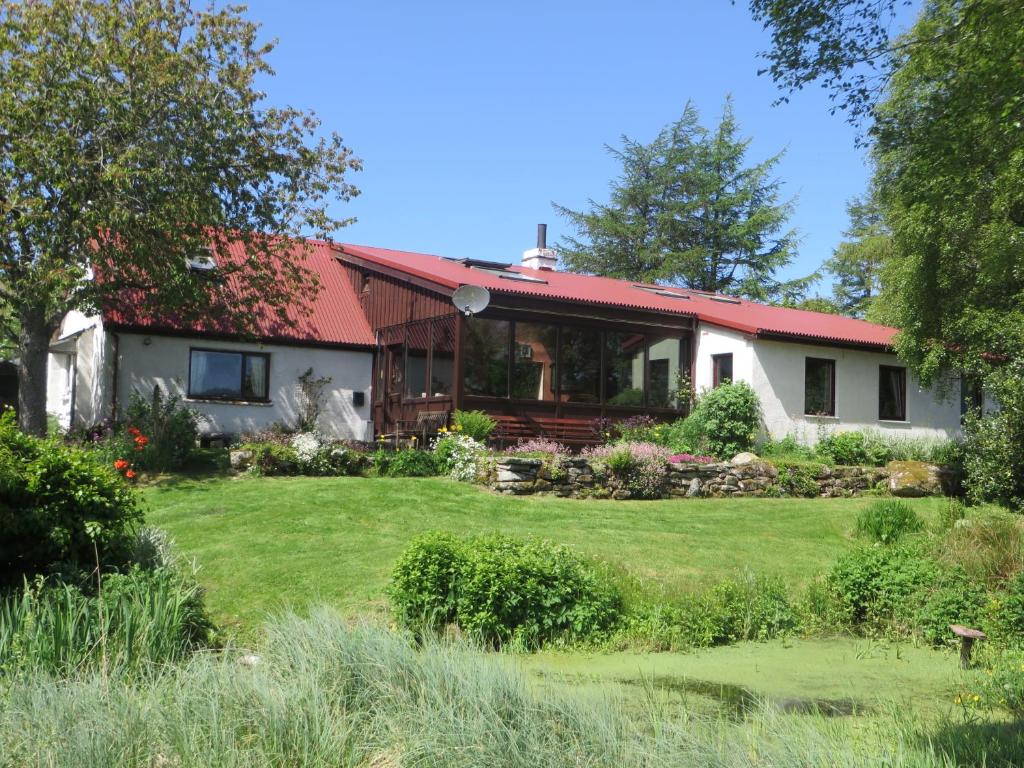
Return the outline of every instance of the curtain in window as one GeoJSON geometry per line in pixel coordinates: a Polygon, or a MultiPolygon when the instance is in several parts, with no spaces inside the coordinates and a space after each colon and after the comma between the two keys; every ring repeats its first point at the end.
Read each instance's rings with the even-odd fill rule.
{"type": "Polygon", "coordinates": [[[205,354],[200,352],[192,352],[190,360],[190,372],[189,393],[193,395],[201,395],[205,391],[204,386],[207,375],[207,359],[205,354]]]}
{"type": "Polygon", "coordinates": [[[882,367],[880,371],[880,408],[879,419],[904,421],[906,417],[906,374],[905,369],[894,367],[882,367]]]}
{"type": "Polygon", "coordinates": [[[268,395],[267,386],[268,382],[267,371],[267,358],[262,356],[246,356],[246,372],[247,394],[257,399],[266,399],[268,395]]]}

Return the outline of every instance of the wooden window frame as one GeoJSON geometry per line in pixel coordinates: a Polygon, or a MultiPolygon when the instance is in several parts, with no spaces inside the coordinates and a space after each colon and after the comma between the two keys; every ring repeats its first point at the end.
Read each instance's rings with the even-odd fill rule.
{"type": "Polygon", "coordinates": [[[717,388],[722,383],[720,375],[720,361],[728,358],[730,366],[733,370],[733,376],[727,380],[731,382],[735,382],[734,371],[734,355],[731,353],[722,353],[711,355],[712,365],[712,388],[717,388]]]}
{"type": "Polygon", "coordinates": [[[199,400],[244,403],[270,403],[270,375],[271,353],[200,347],[189,347],[189,362],[187,396],[190,400],[199,400]],[[192,390],[192,380],[191,376],[193,356],[194,352],[238,355],[241,359],[239,390],[239,396],[195,394],[192,390]],[[264,398],[246,395],[244,391],[246,364],[246,357],[261,357],[266,361],[265,368],[264,387],[267,394],[264,398]]]}
{"type": "Polygon", "coordinates": [[[829,358],[822,358],[807,356],[805,360],[804,393],[804,415],[811,416],[836,417],[836,360],[829,358]],[[831,407],[829,412],[812,412],[808,410],[807,401],[807,382],[808,366],[811,362],[828,364],[831,372],[829,386],[829,400],[831,407]]]}

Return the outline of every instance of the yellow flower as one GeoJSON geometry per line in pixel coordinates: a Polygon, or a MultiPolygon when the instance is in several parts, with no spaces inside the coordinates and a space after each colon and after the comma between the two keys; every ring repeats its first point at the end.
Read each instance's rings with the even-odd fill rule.
{"type": "Polygon", "coordinates": [[[981,697],[977,694],[975,694],[974,696],[973,694],[972,700],[975,702],[979,702],[981,697]]]}
{"type": "Polygon", "coordinates": [[[416,436],[412,436],[411,439],[413,442],[417,441],[417,437],[416,436]]]}
{"type": "Polygon", "coordinates": [[[957,696],[954,701],[954,703],[958,705],[962,703],[961,701],[961,697],[959,696],[957,696]]]}
{"type": "Polygon", "coordinates": [[[454,431],[462,431],[463,428],[462,425],[455,425],[454,429],[456,430],[454,431]]]}
{"type": "Polygon", "coordinates": [[[447,427],[443,426],[438,429],[439,434],[440,433],[444,433],[448,432],[447,427]]]}

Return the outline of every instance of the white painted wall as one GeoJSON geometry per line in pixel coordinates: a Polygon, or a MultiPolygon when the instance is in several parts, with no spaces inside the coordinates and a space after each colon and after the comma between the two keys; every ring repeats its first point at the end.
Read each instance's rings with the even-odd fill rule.
{"type": "Polygon", "coordinates": [[[106,333],[100,318],[74,311],[65,316],[58,334],[57,343],[78,333],[73,353],[51,352],[48,364],[47,411],[56,417],[63,428],[71,426],[91,426],[110,414],[112,348],[110,335],[106,333]],[[75,400],[72,414],[72,391],[75,400]],[[72,390],[72,375],[74,376],[74,386],[72,390]]]}
{"type": "Polygon", "coordinates": [[[911,373],[907,371],[907,418],[905,422],[878,420],[879,365],[903,366],[895,354],[756,339],[754,373],[750,381],[761,398],[766,430],[771,437],[777,439],[793,434],[804,443],[814,444],[820,431],[875,430],[889,435],[919,438],[949,438],[958,434],[960,427],[959,386],[922,388],[911,373]],[[805,360],[808,356],[835,360],[835,418],[803,415],[805,360]]]}
{"type": "Polygon", "coordinates": [[[123,409],[134,390],[148,397],[158,384],[163,391],[186,398],[186,403],[207,418],[200,428],[205,433],[227,433],[236,434],[264,429],[277,422],[294,425],[298,414],[297,378],[311,366],[316,377],[330,376],[332,381],[325,390],[325,402],[320,419],[320,429],[329,436],[340,439],[372,440],[371,391],[372,355],[370,351],[337,350],[268,344],[216,341],[119,333],[117,387],[119,406],[123,409]],[[190,347],[270,353],[270,403],[247,404],[187,399],[190,347]],[[356,408],[352,401],[353,390],[365,392],[365,405],[356,408]]]}
{"type": "Polygon", "coordinates": [[[749,382],[761,399],[766,433],[775,440],[792,434],[803,443],[814,444],[821,430],[838,431],[870,429],[889,434],[913,437],[954,437],[960,430],[959,384],[955,381],[924,390],[909,371],[907,377],[907,422],[882,421],[878,419],[878,393],[879,365],[903,365],[894,354],[756,339],[738,332],[703,323],[697,330],[695,384],[698,392],[712,386],[712,355],[732,352],[735,380],[749,382]],[[836,414],[834,418],[803,415],[805,362],[806,357],[834,359],[836,363],[836,414]]]}
{"type": "Polygon", "coordinates": [[[712,355],[732,353],[733,357],[733,375],[735,380],[753,383],[754,359],[753,339],[742,333],[701,322],[696,331],[694,357],[695,362],[694,379],[694,386],[697,393],[713,386],[713,376],[712,355]]]}

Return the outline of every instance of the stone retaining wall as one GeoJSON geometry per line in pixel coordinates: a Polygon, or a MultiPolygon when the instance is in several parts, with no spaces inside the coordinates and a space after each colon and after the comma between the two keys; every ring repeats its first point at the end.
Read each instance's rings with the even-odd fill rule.
{"type": "MultiPolygon", "coordinates": [[[[887,468],[847,467],[778,468],[767,462],[757,460],[744,463],[670,464],[661,491],[662,497],[720,497],[809,496],[834,497],[856,496],[870,490],[887,489],[891,473],[887,468]]],[[[566,497],[627,499],[632,495],[621,481],[583,458],[573,457],[548,462],[538,458],[494,457],[482,471],[481,481],[499,493],[521,495],[545,493],[566,497]]],[[[910,492],[902,495],[924,495],[910,492]]]]}

